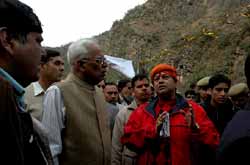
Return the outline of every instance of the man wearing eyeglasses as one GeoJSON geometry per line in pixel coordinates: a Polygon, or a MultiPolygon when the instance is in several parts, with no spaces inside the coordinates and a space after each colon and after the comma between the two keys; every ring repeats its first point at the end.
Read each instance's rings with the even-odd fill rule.
{"type": "Polygon", "coordinates": [[[105,109],[105,100],[101,89],[95,86],[103,80],[105,75],[107,65],[104,57],[97,43],[90,39],[81,39],[71,44],[68,49],[67,56],[67,60],[71,67],[71,71],[64,81],[50,87],[45,94],[44,103],[43,102],[44,110],[42,122],[49,132],[49,138],[50,146],[55,164],[66,165],[70,165],[74,164],[81,165],[89,164],[94,165],[110,165],[110,151],[111,141],[110,132],[107,121],[107,115],[105,109]]]}

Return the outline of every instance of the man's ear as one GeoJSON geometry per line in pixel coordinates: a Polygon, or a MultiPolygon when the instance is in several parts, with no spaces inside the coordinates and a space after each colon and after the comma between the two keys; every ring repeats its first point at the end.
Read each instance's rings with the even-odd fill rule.
{"type": "Polygon", "coordinates": [[[85,70],[86,65],[85,67],[85,65],[87,64],[81,61],[75,61],[74,64],[75,62],[74,67],[76,67],[76,69],[82,72],[86,71],[85,70]]]}
{"type": "Polygon", "coordinates": [[[13,54],[13,41],[8,39],[8,35],[6,29],[2,29],[2,31],[0,28],[0,44],[2,48],[10,54],[13,54]]]}
{"type": "Polygon", "coordinates": [[[46,67],[45,65],[47,64],[41,63],[39,66],[40,70],[46,67]]]}

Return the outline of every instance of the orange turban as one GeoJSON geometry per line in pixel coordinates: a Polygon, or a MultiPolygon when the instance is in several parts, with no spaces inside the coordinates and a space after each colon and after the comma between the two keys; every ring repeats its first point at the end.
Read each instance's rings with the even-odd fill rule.
{"type": "Polygon", "coordinates": [[[153,80],[154,76],[158,73],[163,72],[167,73],[167,74],[176,80],[177,80],[177,75],[176,70],[173,66],[166,64],[159,64],[157,65],[151,70],[150,75],[151,80],[153,80]]]}

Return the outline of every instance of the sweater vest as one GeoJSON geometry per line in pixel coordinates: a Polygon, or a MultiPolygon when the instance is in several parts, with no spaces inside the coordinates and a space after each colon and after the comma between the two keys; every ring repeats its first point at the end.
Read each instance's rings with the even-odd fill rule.
{"type": "Polygon", "coordinates": [[[105,102],[103,94],[101,90],[82,81],[72,74],[70,74],[65,81],[60,83],[57,85],[61,91],[64,103],[65,109],[65,127],[62,133],[62,142],[63,148],[62,153],[60,156],[60,165],[89,165],[87,164],[96,165],[109,165],[110,163],[111,142],[110,131],[108,127],[107,119],[107,115],[105,109],[105,102]]]}

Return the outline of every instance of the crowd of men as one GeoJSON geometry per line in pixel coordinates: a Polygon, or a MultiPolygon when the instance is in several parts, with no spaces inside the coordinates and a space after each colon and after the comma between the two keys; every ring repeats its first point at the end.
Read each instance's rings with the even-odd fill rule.
{"type": "Polygon", "coordinates": [[[70,72],[65,76],[64,69],[64,61],[61,54],[57,51],[52,49],[46,49],[41,46],[43,29],[40,20],[29,6],[17,0],[0,0],[0,127],[2,131],[0,138],[0,154],[2,164],[19,165],[132,165],[173,165],[250,164],[247,151],[250,146],[250,113],[249,109],[250,65],[250,55],[247,56],[245,64],[245,75],[248,83],[240,83],[231,86],[231,80],[224,74],[209,75],[199,80],[183,95],[179,93],[177,88],[178,80],[177,72],[175,67],[164,63],[154,66],[149,75],[137,74],[131,79],[124,79],[117,82],[108,82],[104,80],[108,65],[100,47],[94,39],[81,39],[74,42],[69,46],[67,53],[67,62],[70,66],[70,72]]]}

